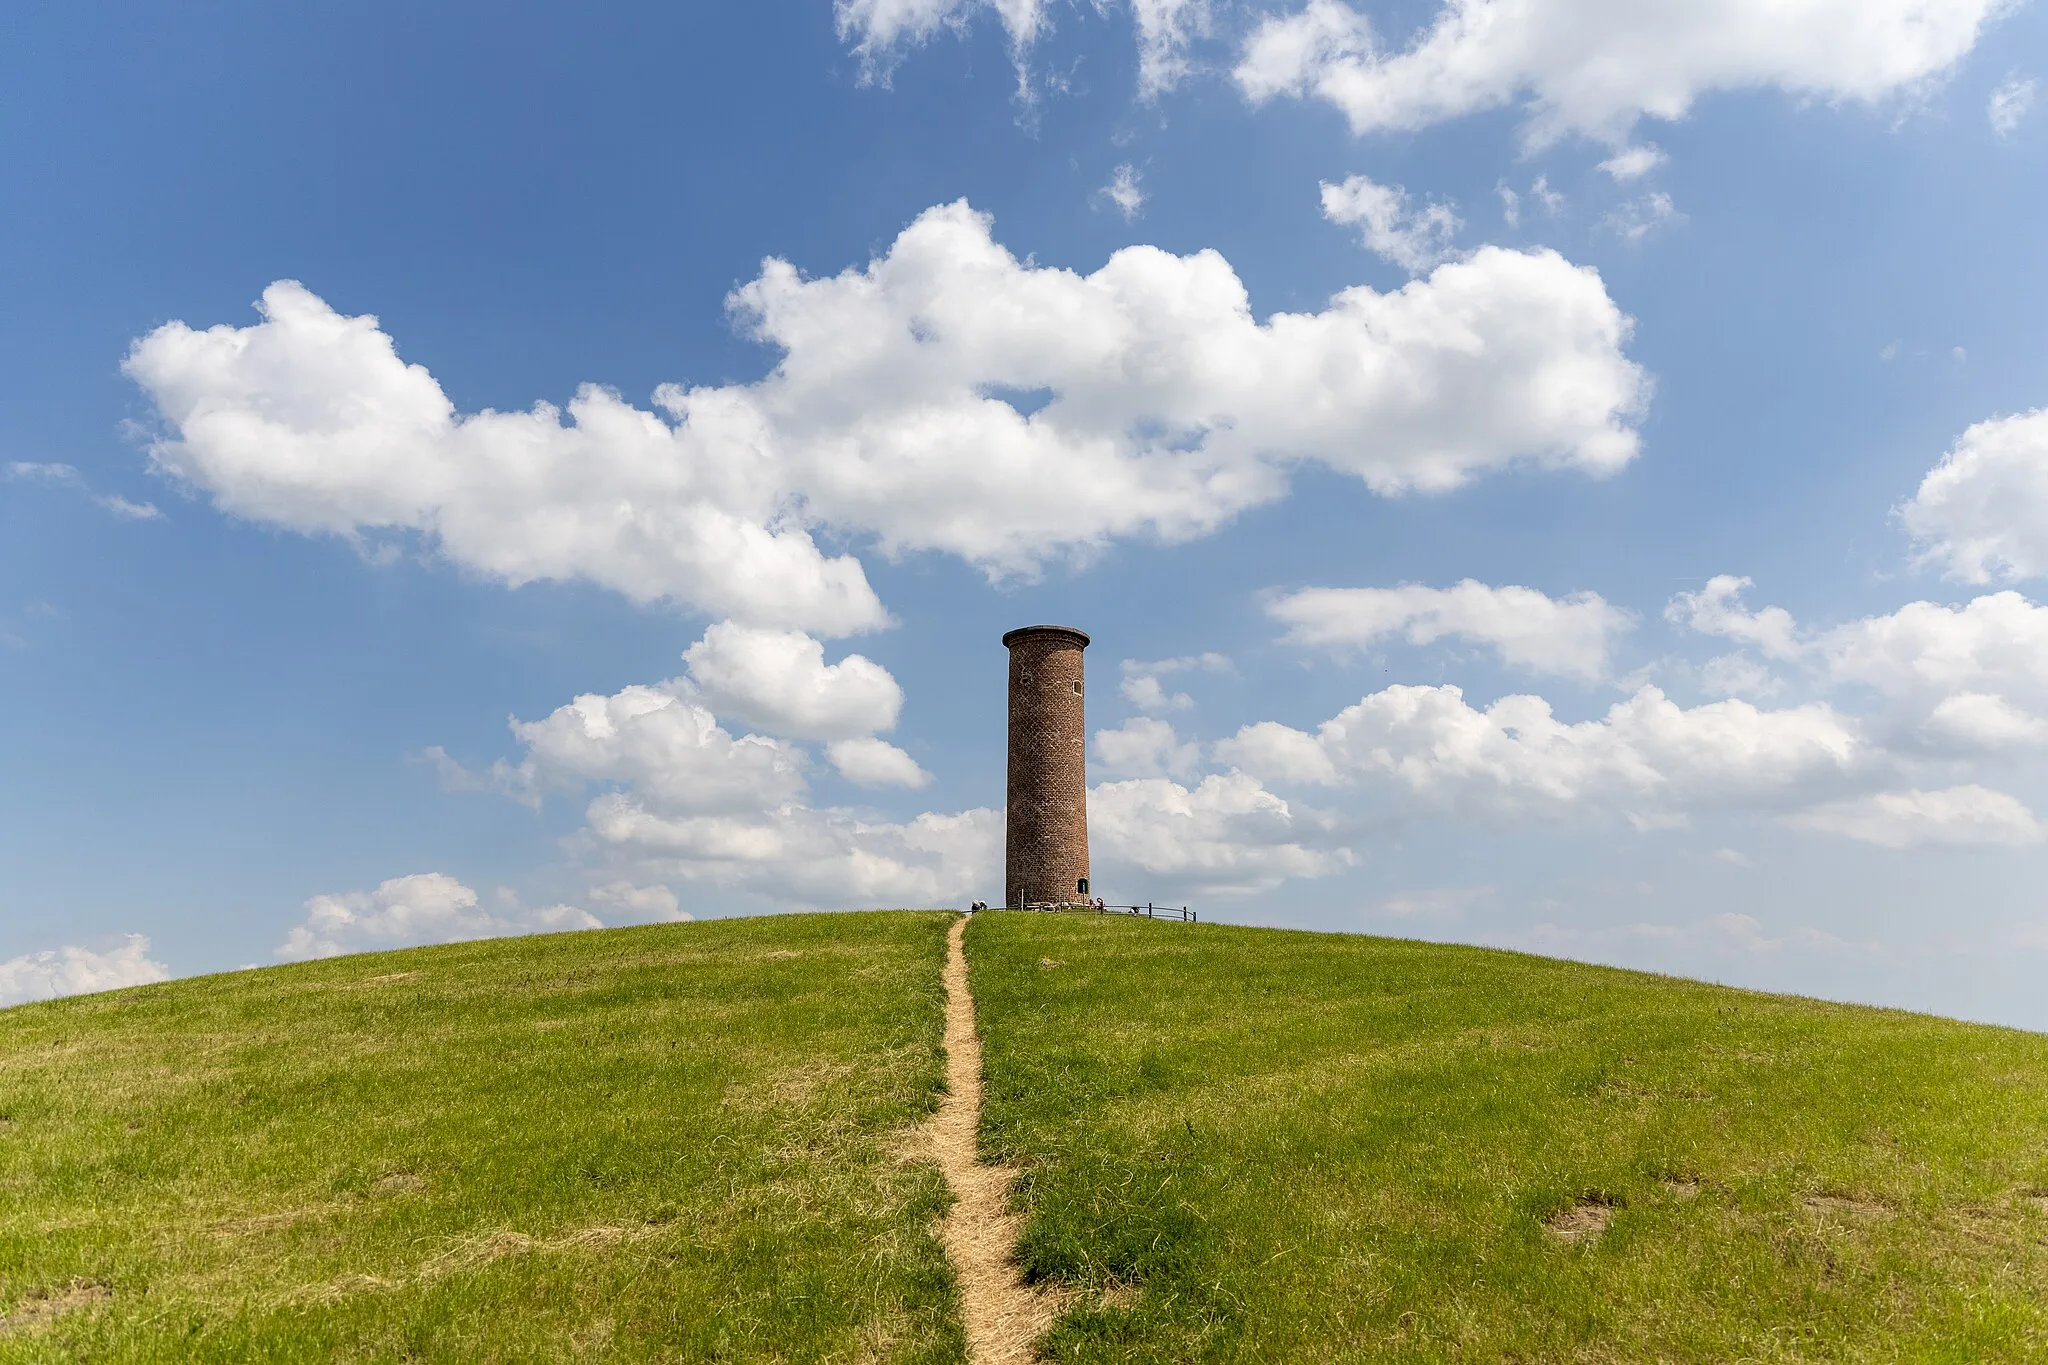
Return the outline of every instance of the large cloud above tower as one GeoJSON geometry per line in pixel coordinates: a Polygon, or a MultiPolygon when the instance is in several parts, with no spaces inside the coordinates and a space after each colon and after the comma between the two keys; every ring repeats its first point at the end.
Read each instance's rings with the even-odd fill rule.
{"type": "Polygon", "coordinates": [[[1357,477],[1382,494],[1443,490],[1517,463],[1605,475],[1633,459],[1647,379],[1622,351],[1631,327],[1596,275],[1551,252],[1483,248],[1393,292],[1346,289],[1319,312],[1254,317],[1244,285],[1220,254],[1127,247],[1090,275],[1021,261],[992,239],[990,219],[960,202],[927,210],[869,265],[817,279],[775,259],[730,299],[737,325],[781,354],[757,383],[658,390],[652,412],[591,384],[562,409],[467,413],[367,315],[346,316],[294,281],[272,284],[251,327],[164,325],[134,344],[126,366],[162,416],[153,462],[238,517],[373,544],[414,537],[460,567],[497,581],[578,580],[752,625],[844,636],[887,621],[856,557],[820,548],[817,531],[891,553],[947,551],[996,576],[1033,573],[1049,558],[1082,556],[1116,538],[1189,539],[1286,492],[1290,468],[1311,462],[1357,477]]]}

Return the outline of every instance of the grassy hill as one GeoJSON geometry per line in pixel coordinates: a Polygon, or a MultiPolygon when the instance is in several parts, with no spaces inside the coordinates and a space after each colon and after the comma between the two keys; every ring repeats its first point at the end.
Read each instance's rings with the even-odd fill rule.
{"type": "MultiPolygon", "coordinates": [[[[1074,1295],[1046,1348],[1069,1360],[2020,1360],[2048,1357],[2048,1038],[1885,1011],[1839,1007],[1495,952],[1350,937],[1080,917],[979,915],[966,939],[987,1054],[983,1149],[1020,1167],[1027,1269],[1074,1295]]],[[[240,973],[0,1012],[0,1360],[959,1360],[957,1293],[933,1228],[947,1193],[906,1136],[938,1099],[945,914],[878,913],[727,921],[459,945],[240,973]]]]}
{"type": "Polygon", "coordinates": [[[940,962],[949,916],[928,912],[742,920],[453,945],[242,973],[0,1011],[0,1360],[137,1361],[852,1359],[958,1360],[961,1347],[950,1272],[929,1227],[946,1200],[939,1175],[895,1159],[897,1135],[932,1107],[942,1078],[940,962]]]}
{"type": "Polygon", "coordinates": [[[1027,1269],[1096,1291],[1053,1332],[1051,1353],[1064,1360],[1687,1361],[2013,1361],[2048,1358],[2048,1037],[1886,1011],[1823,1004],[1500,952],[1356,937],[1078,917],[979,916],[967,939],[985,1044],[984,1149],[1028,1171],[1027,1269]]]}

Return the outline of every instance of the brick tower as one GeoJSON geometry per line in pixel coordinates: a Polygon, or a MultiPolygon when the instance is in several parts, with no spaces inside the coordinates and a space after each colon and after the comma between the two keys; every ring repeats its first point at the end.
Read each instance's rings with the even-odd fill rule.
{"type": "Polygon", "coordinates": [[[1089,886],[1083,671],[1083,651],[1091,641],[1086,633],[1066,626],[1036,625],[1008,631],[1001,641],[1010,652],[1006,858],[1006,905],[1073,903],[1087,899],[1089,886]]]}

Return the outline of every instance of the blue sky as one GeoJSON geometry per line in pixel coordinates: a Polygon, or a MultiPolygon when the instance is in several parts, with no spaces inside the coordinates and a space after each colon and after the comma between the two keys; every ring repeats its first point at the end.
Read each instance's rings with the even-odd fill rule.
{"type": "Polygon", "coordinates": [[[1095,880],[1113,898],[1194,900],[1215,918],[1492,943],[2043,1028],[2048,946],[2048,619],[2034,603],[2048,554],[2048,279],[2039,250],[2048,179],[2043,10],[1974,0],[1799,0],[1760,20],[1740,6],[1541,0],[1488,27],[1493,4],[804,2],[770,6],[198,7],[177,16],[91,4],[21,19],[5,62],[0,558],[0,994],[8,998],[449,936],[815,906],[958,903],[999,892],[1004,628],[1049,619],[1089,629],[1095,880]]]}

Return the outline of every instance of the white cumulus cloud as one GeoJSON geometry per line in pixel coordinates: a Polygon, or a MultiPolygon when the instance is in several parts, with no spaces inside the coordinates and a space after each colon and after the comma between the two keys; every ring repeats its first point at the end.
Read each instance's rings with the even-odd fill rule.
{"type": "Polygon", "coordinates": [[[140,935],[128,935],[120,946],[104,952],[74,945],[28,953],[0,962],[0,1006],[116,989],[168,980],[170,975],[166,965],[149,957],[150,939],[140,935]]]}
{"type": "Polygon", "coordinates": [[[1702,633],[1736,640],[1776,659],[1796,659],[1805,648],[1795,619],[1782,608],[1772,607],[1752,612],[1741,600],[1743,591],[1753,586],[1751,578],[1717,574],[1700,591],[1676,594],[1663,613],[1668,621],[1702,633]]]}
{"type": "Polygon", "coordinates": [[[1330,222],[1359,227],[1362,245],[1377,255],[1414,273],[1423,271],[1456,255],[1453,242],[1463,224],[1450,205],[1436,202],[1412,209],[1404,187],[1379,184],[1362,175],[1354,175],[1339,184],[1320,182],[1321,206],[1324,217],[1330,222]]]}
{"type": "Polygon", "coordinates": [[[856,785],[871,788],[895,787],[918,788],[928,785],[932,779],[910,754],[894,745],[875,737],[860,737],[833,741],[827,748],[827,756],[841,775],[856,785]]]}
{"type": "Polygon", "coordinates": [[[1316,462],[1387,494],[1448,489],[1513,464],[1610,474],[1634,459],[1648,381],[1622,351],[1631,327],[1596,275],[1551,252],[1482,248],[1393,293],[1345,289],[1323,311],[1254,318],[1243,284],[1219,254],[1126,247],[1091,275],[1022,262],[992,240],[990,220],[960,203],[927,210],[867,267],[813,279],[774,259],[731,299],[744,330],[782,355],[758,383],[656,391],[657,415],[591,385],[568,408],[460,414],[425,368],[405,362],[371,316],[344,316],[296,283],[273,284],[253,327],[166,325],[134,344],[126,365],[162,414],[152,461],[240,517],[364,542],[410,534],[467,569],[511,584],[549,578],[591,580],[640,601],[667,600],[746,624],[832,636],[877,627],[887,619],[855,557],[821,552],[812,529],[868,538],[885,554],[946,551],[995,574],[1032,573],[1049,558],[1085,554],[1115,538],[1189,539],[1285,492],[1292,465],[1316,462]]]}
{"type": "Polygon", "coordinates": [[[1122,886],[1124,894],[1150,899],[1159,893],[1146,889],[1155,881],[1171,892],[1250,892],[1267,890],[1290,878],[1326,876],[1349,864],[1350,854],[1331,845],[1333,822],[1328,816],[1286,801],[1243,773],[1207,776],[1192,787],[1161,777],[1103,783],[1090,792],[1091,857],[1097,883],[1122,886]]]}
{"type": "Polygon", "coordinates": [[[2007,794],[1974,784],[1933,791],[1911,790],[1883,792],[1842,802],[1825,804],[1786,818],[1793,827],[1834,835],[1889,848],[1940,846],[1971,848],[2028,846],[2042,842],[2042,825],[2024,804],[2007,794]]]}
{"type": "Polygon", "coordinates": [[[149,449],[159,469],[211,494],[225,512],[298,531],[361,538],[395,531],[418,532],[459,565],[512,584],[552,578],[588,580],[642,601],[670,599],[713,613],[840,634],[881,624],[885,616],[856,559],[826,557],[787,513],[783,494],[750,446],[754,415],[727,405],[696,423],[669,424],[596,386],[583,387],[564,413],[543,402],[525,412],[460,414],[425,367],[403,362],[373,316],[344,317],[299,284],[285,280],[265,289],[258,325],[197,330],[171,322],[135,343],[124,367],[154,401],[168,429],[149,449]]]}
{"type": "Polygon", "coordinates": [[[2024,699],[2035,705],[2048,703],[2048,612],[2012,590],[1981,596],[1959,606],[1914,601],[1890,613],[1849,622],[1820,634],[1813,646],[1827,674],[1834,682],[1864,684],[1888,696],[1931,700],[1963,692],[1990,692],[2024,699]]]}
{"type": "Polygon", "coordinates": [[[1626,147],[1599,163],[1599,169],[1618,182],[1634,181],[1664,165],[1669,159],[1667,154],[1653,144],[1639,144],[1626,147]]]}
{"type": "Polygon", "coordinates": [[[903,701],[902,690],[888,670],[862,655],[852,654],[833,664],[825,664],[822,644],[808,635],[723,622],[712,625],[683,655],[695,692],[717,713],[784,736],[825,740],[853,739],[895,727],[903,701]]]}
{"type": "MultiPolygon", "coordinates": [[[[1899,737],[1954,754],[1989,753],[2032,745],[2048,731],[2039,713],[2048,711],[2048,612],[2012,590],[1983,595],[1957,606],[1921,601],[1821,630],[1806,631],[1781,607],[1751,610],[1740,598],[1751,581],[1726,575],[1712,579],[1702,591],[1677,595],[1666,609],[1668,619],[1702,633],[1735,639],[1776,660],[1798,665],[1814,682],[1828,688],[1869,689],[1890,705],[1889,723],[1899,737]]],[[[1777,680],[1743,654],[1712,660],[1702,671],[1702,683],[1710,689],[1760,695],[1777,687],[1777,680]]]]}
{"type": "Polygon", "coordinates": [[[1999,753],[2039,744],[2048,736],[2048,722],[2022,711],[1997,695],[1975,692],[1959,692],[1942,698],[1931,710],[1923,730],[1940,747],[1953,750],[1999,753]]]}
{"type": "Polygon", "coordinates": [[[1391,588],[1308,588],[1274,600],[1267,608],[1270,615],[1290,626],[1286,639],[1298,645],[1332,647],[1364,646],[1397,636],[1419,646],[1454,637],[1489,646],[1507,663],[1536,672],[1599,680],[1607,675],[1613,642],[1633,625],[1630,615],[1589,591],[1555,599],[1525,586],[1492,587],[1469,579],[1445,589],[1409,584],[1391,588]]]}
{"type": "Polygon", "coordinates": [[[1597,719],[1572,724],[1557,720],[1548,702],[1538,696],[1508,695],[1479,711],[1468,704],[1458,686],[1400,686],[1370,694],[1310,733],[1270,721],[1250,725],[1216,747],[1219,758],[1267,780],[1335,786],[1374,783],[1439,813],[1486,818],[1547,819],[1602,811],[1651,827],[1709,809],[1782,809],[1814,803],[1861,784],[1883,761],[1849,721],[1822,704],[1768,711],[1736,699],[1683,709],[1654,687],[1644,687],[1597,719]]]}
{"type": "MultiPolygon", "coordinates": [[[[518,762],[495,764],[490,784],[514,798],[538,801],[550,791],[576,797],[590,792],[582,847],[596,858],[607,885],[716,886],[755,893],[779,903],[827,908],[950,903],[987,890],[990,867],[1000,870],[1000,814],[986,810],[926,815],[898,824],[859,812],[811,805],[806,751],[785,740],[753,734],[734,736],[684,685],[672,683],[580,696],[537,721],[513,721],[512,733],[526,747],[518,762]]],[[[863,786],[922,787],[930,778],[907,753],[870,735],[829,742],[825,754],[847,779],[863,786]]]]}
{"type": "Polygon", "coordinates": [[[1124,777],[1185,776],[1192,772],[1200,759],[1200,746],[1193,742],[1182,742],[1170,722],[1155,717],[1142,716],[1129,719],[1120,727],[1098,730],[1094,737],[1095,753],[1099,767],[1110,775],[1124,777]]]}
{"type": "Polygon", "coordinates": [[[441,873],[423,873],[386,880],[373,890],[316,896],[305,902],[305,920],[293,927],[275,953],[280,959],[299,960],[394,948],[518,934],[599,928],[602,922],[579,908],[562,905],[498,914],[481,908],[476,891],[441,873]]]}
{"type": "Polygon", "coordinates": [[[630,786],[669,810],[706,815],[751,812],[797,802],[806,790],[804,751],[784,741],[758,735],[732,736],[711,712],[668,686],[633,685],[611,695],[583,694],[536,722],[512,722],[513,733],[528,749],[520,764],[497,772],[512,793],[579,789],[589,781],[630,786]]]}
{"type": "Polygon", "coordinates": [[[606,852],[635,861],[676,881],[754,893],[784,904],[831,908],[957,904],[1001,881],[1001,812],[981,808],[955,814],[925,813],[903,823],[871,819],[847,810],[796,805],[719,815],[701,815],[660,805],[635,792],[612,792],[595,799],[588,809],[589,832],[606,852]]]}
{"type": "Polygon", "coordinates": [[[1919,544],[1921,564],[1940,568],[1946,577],[1970,583],[2032,578],[2048,573],[2048,408],[1985,421],[1969,427],[1955,445],[1925,477],[1914,497],[1899,509],[1900,520],[1919,544]]]}
{"type": "Polygon", "coordinates": [[[1949,70],[1973,46],[1988,23],[2011,6],[2000,0],[1689,0],[1446,0],[1427,29],[1398,51],[1388,46],[1363,14],[1338,0],[1310,0],[1305,8],[1263,21],[1245,43],[1235,75],[1242,91],[1256,103],[1282,95],[1319,98],[1342,110],[1355,131],[1414,130],[1483,110],[1521,103],[1528,113],[1524,136],[1535,147],[1578,133],[1620,145],[1640,118],[1680,119],[1700,96],[1714,91],[1771,88],[1820,99],[1872,102],[1909,91],[1949,70]]]}

